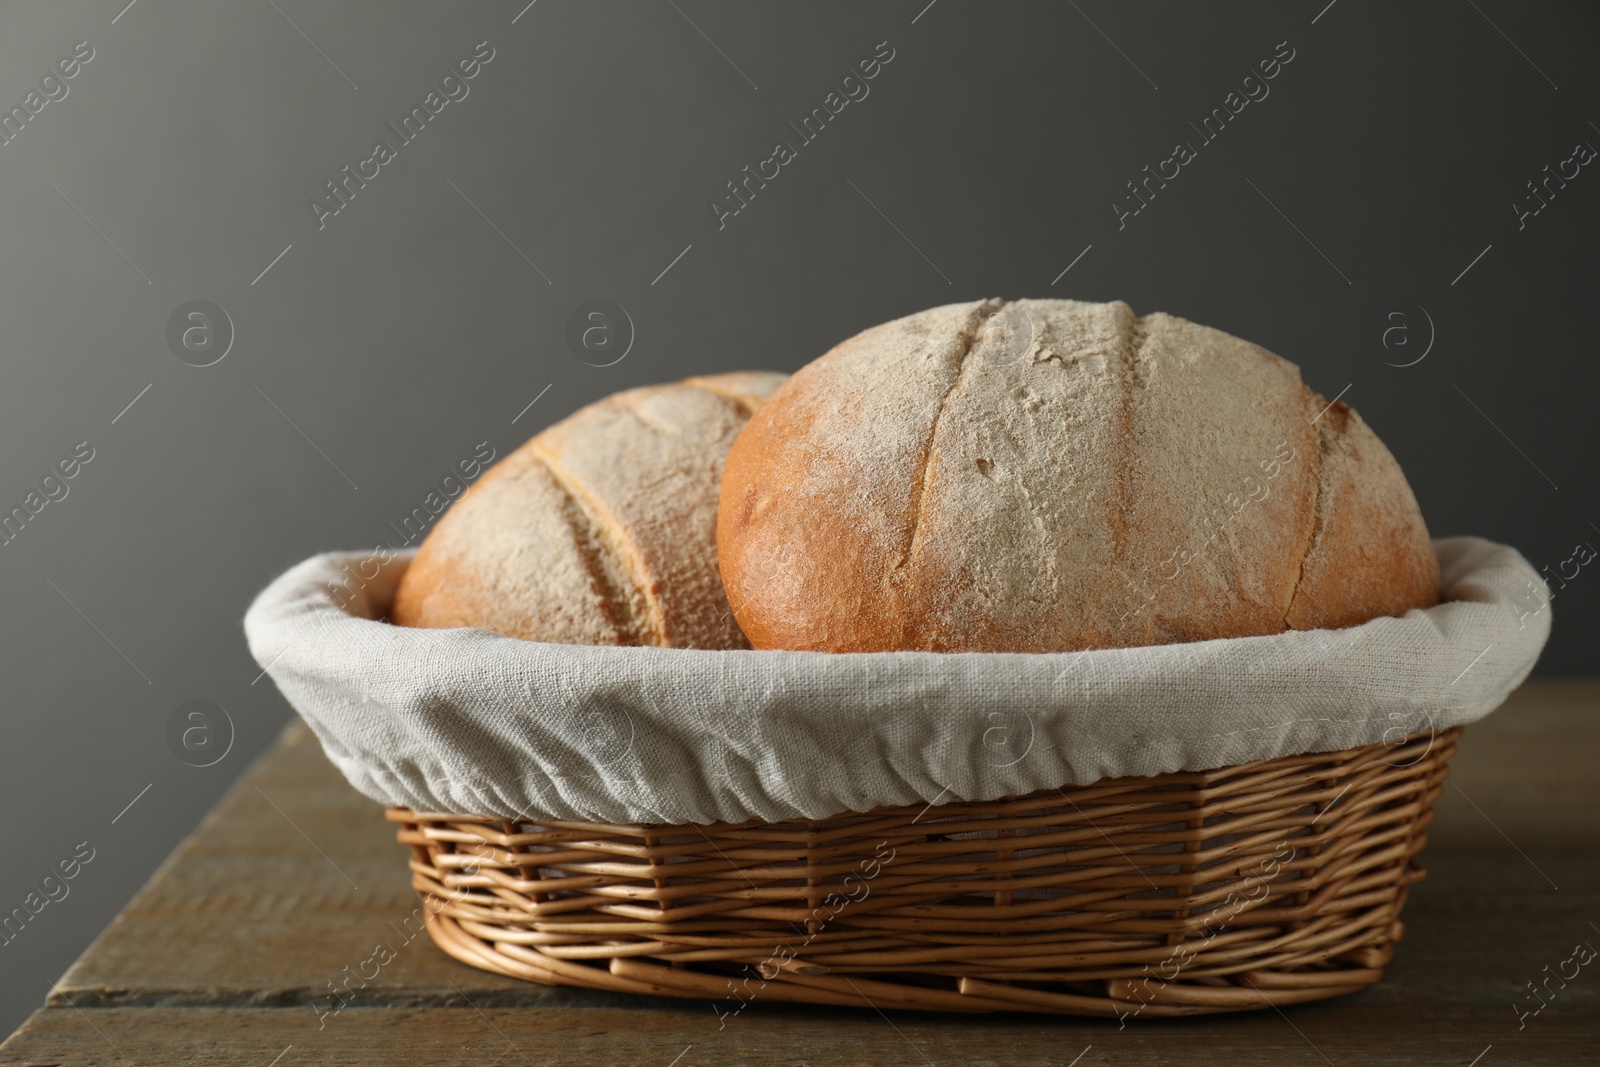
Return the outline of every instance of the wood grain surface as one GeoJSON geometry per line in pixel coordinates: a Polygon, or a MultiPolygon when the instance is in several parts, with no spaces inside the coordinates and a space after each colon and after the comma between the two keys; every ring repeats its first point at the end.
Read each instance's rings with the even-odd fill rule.
{"type": "Polygon", "coordinates": [[[1383,983],[1344,999],[1240,1015],[1118,1023],[1030,1016],[956,1018],[903,1012],[877,1013],[756,1003],[722,1026],[712,1004],[542,987],[481,972],[450,960],[405,920],[417,910],[401,849],[377,804],[350,790],[305,727],[295,722],[64,976],[51,1000],[0,1048],[0,1064],[495,1064],[874,1064],[1071,1064],[1256,1064],[1600,1064],[1600,959],[1563,983],[1576,945],[1600,941],[1600,682],[1533,682],[1464,737],[1423,858],[1430,875],[1413,893],[1404,916],[1407,933],[1383,983]],[[349,983],[381,943],[394,955],[336,1014],[330,987],[349,983]]]}

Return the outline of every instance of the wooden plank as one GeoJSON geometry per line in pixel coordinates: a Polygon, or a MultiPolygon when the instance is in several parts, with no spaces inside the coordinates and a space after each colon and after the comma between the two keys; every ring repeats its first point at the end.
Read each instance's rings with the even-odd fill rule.
{"type": "Polygon", "coordinates": [[[1277,1067],[1293,1064],[1469,1064],[1493,1044],[1484,1067],[1524,1064],[1558,1067],[1594,1063],[1593,1026],[1571,1025],[1579,1007],[1566,1009],[1567,1025],[1559,1025],[1554,1004],[1521,1034],[1484,1037],[1466,1008],[1426,1014],[1403,1004],[1376,1011],[1356,998],[1331,1005],[1212,1018],[1150,1021],[1119,1030],[1116,1021],[1041,1017],[1009,1018],[776,1007],[751,1009],[719,1031],[717,1018],[704,1008],[577,1008],[559,1011],[495,1008],[353,1008],[320,1030],[311,1015],[283,1009],[44,1009],[0,1049],[0,1064],[126,1065],[130,1063],[224,1067],[334,1065],[538,1064],[542,1067],[587,1067],[611,1063],[690,1067],[707,1064],[827,1064],[842,1067],[882,1067],[886,1064],[1067,1064],[1081,1054],[1076,1065],[1178,1064],[1277,1067]]]}
{"type": "Polygon", "coordinates": [[[405,866],[410,852],[394,840],[395,827],[383,820],[381,806],[354,791],[328,761],[311,731],[297,719],[169,859],[59,982],[51,1004],[233,1006],[302,1004],[326,996],[384,942],[398,955],[358,994],[364,1002],[445,1004],[457,997],[450,983],[481,1004],[605,1002],[604,996],[542,987],[466,967],[440,953],[425,936],[405,937],[407,916],[422,914],[405,866]]]}
{"type": "Polygon", "coordinates": [[[1593,850],[1600,842],[1600,777],[1594,773],[1594,753],[1600,749],[1600,682],[1589,680],[1530,681],[1511,696],[1503,707],[1464,731],[1458,752],[1451,762],[1451,781],[1436,807],[1436,822],[1430,833],[1430,850],[1463,847],[1508,848],[1508,839],[1522,849],[1539,848],[1593,850]]]}
{"type": "Polygon", "coordinates": [[[1600,683],[1541,683],[1525,687],[1498,713],[1467,732],[1424,856],[1431,876],[1414,890],[1405,914],[1408,932],[1383,984],[1358,996],[1274,1012],[1190,1020],[1145,1020],[1119,1032],[1115,1024],[1014,1015],[956,1020],[896,1012],[892,1028],[877,1014],[756,1003],[721,1031],[711,1004],[548,988],[479,972],[451,960],[422,937],[405,938],[404,918],[416,909],[401,848],[377,806],[348,788],[304,726],[292,725],[65,976],[50,1004],[0,1049],[0,1063],[189,1062],[265,1064],[291,1044],[282,1062],[516,1062],[512,1046],[555,1064],[600,1055],[667,1063],[689,1044],[703,1051],[693,1062],[921,1062],[906,1040],[934,1062],[1068,1062],[1087,1043],[1096,1046],[1081,1062],[1322,1062],[1433,1062],[1466,1064],[1493,1043],[1493,1062],[1590,1063],[1600,1012],[1600,965],[1583,971],[1519,1032],[1515,1005],[1532,1006],[1525,982],[1542,980],[1584,939],[1599,945],[1600,887],[1600,784],[1586,764],[1600,739],[1600,683]],[[339,1016],[318,1018],[326,993],[383,942],[397,955],[339,1016]]]}

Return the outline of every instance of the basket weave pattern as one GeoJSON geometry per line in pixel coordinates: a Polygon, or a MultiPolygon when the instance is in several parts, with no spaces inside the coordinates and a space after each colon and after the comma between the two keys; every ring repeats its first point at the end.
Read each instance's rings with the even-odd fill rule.
{"type": "Polygon", "coordinates": [[[538,982],[711,1000],[724,1017],[762,1000],[946,1011],[1021,1011],[1143,1017],[1252,1009],[1342,995],[1377,982],[1402,932],[1399,916],[1409,886],[1424,876],[1416,861],[1459,734],[1456,730],[1338,752],[1284,757],[1205,772],[1110,780],[1007,800],[898,807],[813,821],[675,826],[537,822],[392,809],[434,940],[449,954],[476,967],[538,982]]]}

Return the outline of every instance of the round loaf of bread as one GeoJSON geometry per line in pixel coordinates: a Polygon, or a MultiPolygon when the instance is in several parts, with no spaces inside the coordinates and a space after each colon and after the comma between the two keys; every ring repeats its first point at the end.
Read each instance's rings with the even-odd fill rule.
{"type": "Polygon", "coordinates": [[[451,506],[421,545],[399,585],[390,613],[395,624],[419,627],[478,627],[525,639],[568,644],[644,645],[709,649],[749,648],[729,609],[717,570],[715,520],[722,469],[728,447],[761,401],[784,379],[779,373],[739,372],[627,390],[590,405],[539,433],[490,469],[451,506]]]}
{"type": "Polygon", "coordinates": [[[732,610],[754,647],[845,652],[896,650],[1041,652],[1150,645],[1351,625],[1437,603],[1439,568],[1414,496],[1392,455],[1352,409],[1307,389],[1296,366],[1249,342],[1163,313],[1137,317],[1125,303],[990,300],[935,308],[866,330],[800,370],[769,398],[735,442],[725,469],[718,529],[719,556],[732,610]]]}

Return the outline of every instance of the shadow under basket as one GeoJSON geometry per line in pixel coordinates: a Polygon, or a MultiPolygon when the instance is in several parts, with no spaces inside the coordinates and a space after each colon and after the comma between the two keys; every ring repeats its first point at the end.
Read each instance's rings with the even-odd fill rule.
{"type": "Polygon", "coordinates": [[[1410,886],[1424,876],[1417,860],[1460,728],[1338,752],[1282,757],[1205,772],[1114,779],[1006,800],[894,807],[812,821],[661,826],[520,820],[392,809],[433,939],[445,952],[477,968],[543,983],[711,1000],[723,1014],[756,1000],[922,1010],[1156,1017],[1255,1009],[1344,995],[1379,981],[1403,929],[1399,916],[1410,886]]]}

